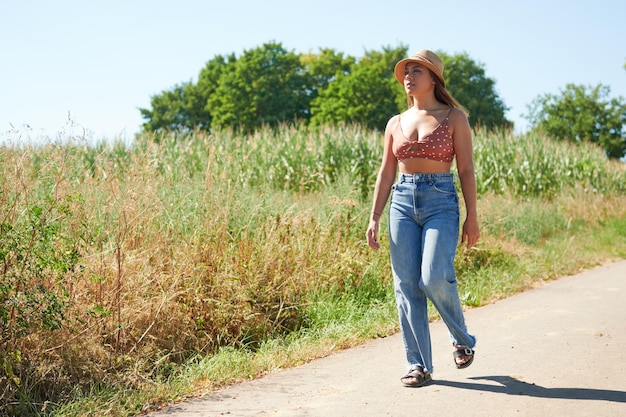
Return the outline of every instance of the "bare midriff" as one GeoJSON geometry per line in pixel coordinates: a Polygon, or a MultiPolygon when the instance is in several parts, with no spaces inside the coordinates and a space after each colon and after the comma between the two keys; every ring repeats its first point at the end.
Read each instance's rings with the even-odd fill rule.
{"type": "Polygon", "coordinates": [[[404,174],[427,173],[449,173],[453,162],[446,162],[436,161],[420,158],[409,158],[398,162],[399,171],[404,174]]]}

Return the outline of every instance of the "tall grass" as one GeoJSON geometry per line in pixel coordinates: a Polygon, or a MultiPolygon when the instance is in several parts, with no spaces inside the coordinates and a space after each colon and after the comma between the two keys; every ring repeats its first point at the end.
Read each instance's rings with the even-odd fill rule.
{"type": "MultiPolygon", "coordinates": [[[[156,386],[185,377],[186,363],[212,369],[225,352],[264,352],[276,344],[296,345],[308,338],[342,332],[371,338],[396,331],[388,257],[368,250],[363,239],[372,188],[381,154],[381,135],[350,126],[310,130],[285,126],[241,138],[232,133],[145,135],[129,146],[121,143],[89,145],[79,140],[24,149],[0,147],[0,338],[0,401],[6,414],[46,414],[68,410],[95,391],[106,401],[125,392],[152,392],[154,396],[104,410],[95,405],[94,415],[122,415],[140,411],[141,405],[163,397],[156,386]]],[[[476,132],[476,159],[484,242],[474,251],[460,251],[457,258],[463,299],[468,306],[480,305],[532,285],[533,279],[555,277],[573,267],[597,263],[599,255],[592,250],[577,262],[552,262],[564,244],[578,251],[570,239],[582,230],[598,228],[616,249],[603,257],[612,259],[626,256],[626,243],[611,231],[624,229],[626,173],[621,165],[608,162],[597,149],[555,143],[539,136],[515,136],[508,132],[476,132]]],[[[200,378],[221,378],[221,384],[230,377],[209,372],[200,378]]],[[[350,336],[338,345],[346,346],[357,342],[350,336]]]]}
{"type": "Polygon", "coordinates": [[[535,132],[522,135],[514,135],[511,130],[499,130],[492,133],[482,130],[476,133],[475,150],[477,184],[479,194],[490,192],[506,195],[540,197],[548,197],[557,195],[563,190],[582,188],[589,191],[606,194],[626,192],[626,185],[623,164],[616,161],[609,163],[604,153],[601,149],[590,144],[583,146],[566,141],[558,142],[547,138],[535,132]]]}

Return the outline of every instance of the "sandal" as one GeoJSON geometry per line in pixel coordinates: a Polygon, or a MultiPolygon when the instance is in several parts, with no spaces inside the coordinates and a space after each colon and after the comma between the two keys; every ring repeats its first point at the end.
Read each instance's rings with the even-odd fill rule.
{"type": "Polygon", "coordinates": [[[401,378],[401,381],[405,387],[419,387],[423,386],[432,381],[432,377],[430,373],[424,373],[423,368],[417,367],[410,370],[406,375],[401,378]],[[414,379],[414,382],[409,380],[414,379]]]}
{"type": "Polygon", "coordinates": [[[473,349],[466,347],[462,349],[458,349],[453,352],[453,356],[455,364],[458,369],[462,369],[466,368],[470,366],[474,359],[474,355],[475,353],[473,349]],[[463,359],[466,358],[464,362],[459,363],[456,359],[463,359]]]}

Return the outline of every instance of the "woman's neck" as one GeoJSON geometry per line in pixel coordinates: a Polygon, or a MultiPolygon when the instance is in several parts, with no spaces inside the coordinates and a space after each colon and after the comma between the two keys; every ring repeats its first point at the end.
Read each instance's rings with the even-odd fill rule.
{"type": "Polygon", "coordinates": [[[437,101],[433,94],[428,94],[430,95],[413,96],[413,107],[417,110],[430,110],[440,108],[443,104],[437,101]]]}

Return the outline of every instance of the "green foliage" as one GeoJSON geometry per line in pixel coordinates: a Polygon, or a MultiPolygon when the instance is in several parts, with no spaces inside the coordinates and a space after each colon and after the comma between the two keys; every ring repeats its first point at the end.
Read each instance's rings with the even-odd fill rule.
{"type": "Polygon", "coordinates": [[[602,231],[604,232],[598,234],[598,239],[608,248],[607,253],[608,255],[615,256],[622,258],[626,258],[626,216],[622,217],[613,218],[605,222],[607,227],[602,231]]]}
{"type": "Polygon", "coordinates": [[[14,218],[7,222],[0,224],[0,275],[2,279],[0,286],[0,346],[7,346],[12,339],[41,328],[52,330],[60,328],[64,320],[64,310],[66,294],[63,284],[63,278],[77,266],[80,260],[78,249],[81,242],[64,232],[62,227],[64,219],[72,215],[68,205],[61,201],[46,198],[39,204],[33,204],[22,218],[14,218]]]}
{"type": "Polygon", "coordinates": [[[539,245],[549,239],[554,235],[565,232],[569,226],[567,218],[561,213],[559,213],[558,208],[550,205],[541,205],[535,204],[524,211],[516,213],[512,213],[496,223],[490,223],[486,226],[491,234],[504,237],[505,236],[512,237],[528,245],[539,245]]]}
{"type": "Polygon", "coordinates": [[[505,128],[512,127],[512,123],[505,118],[505,114],[508,109],[497,93],[495,86],[495,80],[486,76],[484,65],[475,61],[466,53],[451,55],[441,52],[437,52],[444,63],[444,77],[446,81],[446,88],[459,103],[468,110],[470,123],[473,128],[483,127],[489,130],[496,128],[505,128]]]}
{"type": "Polygon", "coordinates": [[[309,98],[306,93],[306,79],[299,55],[287,51],[278,43],[268,43],[261,47],[246,51],[229,69],[220,75],[219,82],[212,95],[208,96],[207,107],[213,117],[211,126],[219,129],[230,128],[250,133],[264,125],[275,127],[280,123],[308,118],[307,110],[309,98]]]}
{"type": "Polygon", "coordinates": [[[578,147],[570,143],[553,141],[534,131],[524,135],[514,135],[511,130],[498,130],[491,133],[483,129],[476,132],[474,143],[474,157],[478,191],[480,195],[493,192],[503,195],[508,194],[518,196],[555,196],[565,189],[581,188],[601,193],[626,193],[626,173],[619,163],[610,164],[601,151],[592,147],[578,147]]]}
{"type": "Polygon", "coordinates": [[[626,155],[626,102],[622,97],[616,98],[609,98],[611,88],[600,84],[594,87],[568,84],[558,95],[548,94],[537,97],[529,106],[529,113],[526,117],[534,129],[541,131],[558,140],[565,140],[578,143],[585,142],[596,144],[602,148],[609,157],[618,159],[626,155]]]}
{"type": "Polygon", "coordinates": [[[29,379],[28,373],[22,370],[22,357],[19,340],[48,331],[60,330],[67,318],[68,293],[65,279],[80,266],[81,258],[80,249],[84,241],[65,229],[73,213],[70,206],[73,202],[71,197],[57,199],[47,196],[36,202],[32,201],[25,211],[14,211],[20,197],[16,195],[7,195],[4,189],[0,228],[0,403],[31,389],[21,383],[29,379]]]}
{"type": "MultiPolygon", "coordinates": [[[[144,121],[143,128],[145,132],[160,132],[165,130],[190,132],[196,129],[204,131],[234,130],[249,134],[265,125],[274,128],[282,123],[292,122],[308,124],[310,120],[313,126],[356,123],[372,129],[383,130],[389,117],[406,108],[406,97],[402,87],[394,78],[393,71],[395,63],[407,55],[407,46],[383,47],[381,51],[369,51],[359,60],[327,48],[315,53],[298,54],[285,50],[281,43],[272,42],[244,52],[241,56],[217,56],[210,60],[201,71],[197,83],[183,83],[152,97],[150,109],[140,109],[144,121]]],[[[451,92],[470,112],[472,126],[496,127],[511,125],[504,117],[505,107],[495,91],[495,81],[486,77],[482,65],[474,62],[467,54],[449,55],[441,53],[446,66],[446,75],[451,92]]]]}
{"type": "MultiPolygon", "coordinates": [[[[351,188],[360,191],[361,196],[367,197],[375,180],[377,165],[380,161],[381,150],[380,141],[375,132],[368,132],[354,125],[341,127],[297,128],[286,125],[277,130],[266,128],[257,131],[254,135],[242,136],[233,136],[231,132],[216,133],[210,138],[211,146],[218,146],[218,153],[246,162],[242,164],[232,164],[232,159],[224,157],[216,158],[214,162],[218,172],[228,172],[228,176],[237,183],[277,191],[292,191],[306,193],[314,192],[345,181],[351,188]]],[[[180,146],[192,146],[186,140],[180,146]]],[[[176,139],[170,143],[174,146],[176,139]]]]}
{"type": "Polygon", "coordinates": [[[148,132],[160,132],[168,130],[192,130],[197,128],[206,129],[210,126],[211,120],[211,116],[205,109],[205,99],[196,85],[190,82],[177,85],[171,90],[163,91],[160,95],[156,95],[151,98],[151,109],[140,109],[142,117],[147,120],[143,125],[143,129],[148,132]]]}
{"type": "Polygon", "coordinates": [[[200,72],[196,87],[204,105],[203,110],[208,116],[201,127],[201,130],[208,131],[211,126],[212,120],[211,110],[209,105],[208,100],[216,91],[220,84],[220,80],[223,75],[228,73],[234,71],[235,66],[237,59],[234,54],[227,56],[217,55],[206,63],[205,67],[200,72]]]}
{"type": "Polygon", "coordinates": [[[317,55],[310,52],[301,56],[301,60],[308,78],[308,89],[311,101],[317,97],[320,90],[324,89],[340,75],[348,74],[355,62],[355,58],[349,56],[345,57],[343,53],[338,53],[333,49],[327,48],[321,49],[317,55]]]}
{"type": "Polygon", "coordinates": [[[384,48],[382,53],[374,51],[369,52],[357,63],[353,65],[349,73],[340,73],[327,87],[320,90],[319,95],[311,103],[312,122],[318,125],[329,124],[354,123],[373,129],[384,130],[386,123],[390,116],[398,112],[397,101],[397,95],[401,90],[393,74],[394,63],[406,56],[406,47],[393,48],[384,48]]]}
{"type": "MultiPolygon", "coordinates": [[[[206,357],[207,361],[229,351],[247,358],[275,345],[270,365],[237,363],[198,377],[207,387],[291,365],[337,348],[353,345],[366,338],[395,332],[394,302],[388,255],[368,249],[363,237],[382,148],[380,132],[354,125],[318,126],[285,124],[245,134],[231,130],[204,132],[165,132],[142,135],[131,146],[120,143],[91,146],[64,145],[22,150],[0,148],[0,247],[5,268],[0,295],[2,311],[20,312],[24,319],[11,321],[12,313],[4,313],[6,344],[0,351],[0,381],[14,406],[12,413],[62,415],[63,404],[89,396],[73,413],[83,416],[88,408],[93,415],[128,415],[170,397],[162,391],[193,358],[206,357]],[[324,334],[329,346],[286,359],[284,346],[296,347],[306,337],[324,334]]],[[[491,132],[478,130],[475,143],[483,242],[476,249],[460,252],[457,263],[461,297],[466,305],[477,306],[529,286],[527,281],[623,253],[625,170],[592,147],[558,142],[537,134],[515,137],[510,130],[491,132]],[[552,245],[559,249],[544,264],[536,268],[537,254],[552,245]],[[596,247],[595,228],[614,228],[602,238],[605,246],[596,247]]]]}

